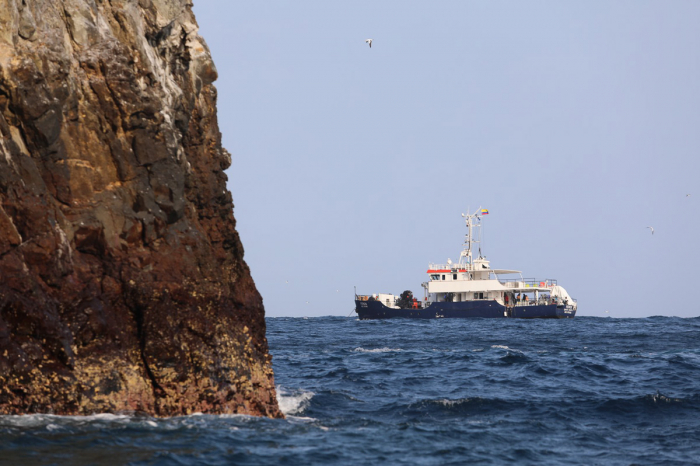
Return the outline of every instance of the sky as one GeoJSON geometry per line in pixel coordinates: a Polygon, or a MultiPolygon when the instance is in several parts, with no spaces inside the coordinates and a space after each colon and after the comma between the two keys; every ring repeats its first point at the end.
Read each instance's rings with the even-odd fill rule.
{"type": "Polygon", "coordinates": [[[195,15],[218,70],[218,115],[224,145],[232,155],[228,186],[235,202],[234,214],[252,276],[263,298],[267,316],[350,315],[354,308],[354,286],[359,294],[412,292],[421,297],[428,264],[458,259],[466,230],[461,214],[483,207],[490,211],[484,223],[482,251],[494,268],[522,270],[525,278],[555,278],[578,303],[579,316],[645,317],[657,315],[699,317],[700,249],[700,2],[694,1],[356,1],[266,1],[194,0],[195,15]]]}

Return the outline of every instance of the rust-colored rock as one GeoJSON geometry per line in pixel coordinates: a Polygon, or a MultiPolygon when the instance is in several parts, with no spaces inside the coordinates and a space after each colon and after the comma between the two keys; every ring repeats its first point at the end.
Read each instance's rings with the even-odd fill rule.
{"type": "Polygon", "coordinates": [[[243,259],[243,249],[237,234],[224,172],[231,158],[221,145],[216,116],[216,72],[187,0],[0,0],[0,414],[36,413],[85,414],[100,412],[136,412],[165,416],[202,412],[280,416],[266,339],[263,303],[243,259]]]}

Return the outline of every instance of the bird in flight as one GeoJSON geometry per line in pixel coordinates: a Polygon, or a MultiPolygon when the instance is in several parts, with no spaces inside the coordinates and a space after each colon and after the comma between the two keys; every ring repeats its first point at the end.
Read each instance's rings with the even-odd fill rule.
{"type": "Polygon", "coordinates": [[[366,39],[365,42],[368,43],[368,44],[371,49],[372,45],[373,39],[366,39]]]}
{"type": "Polygon", "coordinates": [[[690,197],[692,195],[690,194],[686,194],[686,197],[690,197]]]}
{"type": "Polygon", "coordinates": [[[654,228],[650,226],[647,226],[647,229],[648,227],[651,231],[652,236],[654,233],[654,228]]]}

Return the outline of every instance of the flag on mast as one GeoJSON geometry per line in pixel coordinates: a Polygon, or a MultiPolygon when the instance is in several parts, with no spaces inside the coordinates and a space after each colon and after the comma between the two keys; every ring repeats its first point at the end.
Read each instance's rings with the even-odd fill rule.
{"type": "Polygon", "coordinates": [[[480,213],[482,214],[480,215],[488,215],[489,213],[487,209],[481,209],[480,213]]]}

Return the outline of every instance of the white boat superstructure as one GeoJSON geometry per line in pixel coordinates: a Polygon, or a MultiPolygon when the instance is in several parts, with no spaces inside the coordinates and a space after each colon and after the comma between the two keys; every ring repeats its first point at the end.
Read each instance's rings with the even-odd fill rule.
{"type": "Polygon", "coordinates": [[[443,264],[429,264],[428,270],[429,280],[421,284],[425,291],[424,301],[428,303],[446,301],[457,302],[477,300],[494,300],[505,306],[520,305],[535,305],[539,303],[562,303],[576,309],[578,303],[553,279],[523,279],[521,271],[508,269],[492,269],[490,263],[481,252],[481,226],[482,216],[488,214],[488,210],[480,208],[472,214],[463,214],[467,228],[464,245],[456,264],[449,259],[443,264]],[[501,276],[519,274],[520,279],[508,279],[501,276]],[[478,245],[478,256],[474,258],[474,245],[478,245]]]}

